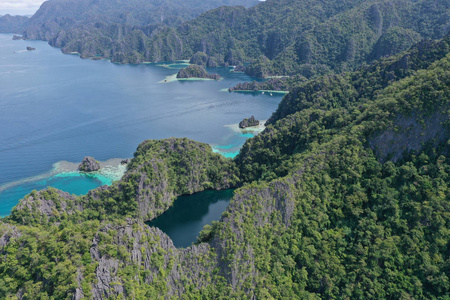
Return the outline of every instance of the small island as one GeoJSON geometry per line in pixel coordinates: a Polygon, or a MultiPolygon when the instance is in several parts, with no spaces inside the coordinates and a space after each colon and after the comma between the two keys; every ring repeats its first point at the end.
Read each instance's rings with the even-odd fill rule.
{"type": "Polygon", "coordinates": [[[246,118],[242,120],[239,124],[239,128],[244,129],[248,127],[258,126],[260,122],[259,121],[258,119],[257,121],[253,115],[249,118],[246,118]]]}
{"type": "Polygon", "coordinates": [[[92,172],[100,170],[101,167],[99,162],[94,159],[93,157],[87,156],[88,157],[84,157],[81,163],[78,167],[78,170],[84,172],[92,172]]]}
{"type": "Polygon", "coordinates": [[[25,48],[29,51],[36,50],[36,48],[28,46],[25,48]]]}
{"type": "Polygon", "coordinates": [[[208,74],[206,70],[201,66],[197,65],[189,65],[188,67],[180,69],[176,77],[178,79],[186,79],[190,78],[197,79],[195,78],[202,79],[210,79],[217,80],[221,79],[220,75],[214,73],[212,74],[208,74]]]}

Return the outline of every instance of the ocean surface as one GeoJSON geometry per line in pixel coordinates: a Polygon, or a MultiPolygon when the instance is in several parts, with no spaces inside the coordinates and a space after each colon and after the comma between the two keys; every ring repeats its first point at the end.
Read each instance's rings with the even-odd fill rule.
{"type": "Polygon", "coordinates": [[[257,134],[259,130],[242,132],[236,124],[244,118],[253,115],[260,120],[266,120],[276,108],[282,96],[277,94],[228,93],[226,89],[240,82],[255,80],[245,74],[230,72],[230,68],[215,68],[207,71],[219,73],[224,79],[219,81],[194,80],[178,81],[173,79],[179,68],[184,67],[185,62],[132,65],[118,65],[105,60],[84,60],[75,55],[68,55],[42,41],[13,41],[11,34],[0,34],[0,216],[7,216],[15,204],[29,192],[52,186],[77,195],[86,194],[88,190],[120,179],[126,167],[120,165],[120,158],[130,158],[139,144],[146,139],[161,139],[171,137],[185,137],[210,144],[214,150],[228,157],[235,156],[246,139],[257,134]],[[88,154],[103,163],[104,170],[98,173],[86,175],[76,171],[77,164],[88,154]],[[35,51],[26,51],[27,46],[36,47],[35,51]]]}

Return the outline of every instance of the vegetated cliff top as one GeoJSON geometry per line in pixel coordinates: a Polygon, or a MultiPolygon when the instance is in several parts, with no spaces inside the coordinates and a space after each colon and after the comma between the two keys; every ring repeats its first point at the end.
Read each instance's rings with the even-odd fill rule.
{"type": "Polygon", "coordinates": [[[450,213],[450,158],[450,53],[442,41],[424,43],[398,56],[375,63],[365,69],[341,76],[339,80],[327,80],[328,76],[317,79],[314,85],[320,101],[305,100],[300,94],[281,105],[290,106],[299,102],[306,107],[278,117],[258,136],[248,140],[234,162],[212,153],[208,145],[184,139],[145,141],[139,146],[124,178],[113,186],[95,190],[85,197],[74,197],[53,189],[33,193],[23,199],[10,216],[0,223],[0,297],[35,298],[155,298],[159,297],[312,299],[325,298],[406,298],[445,299],[449,289],[447,269],[450,213]],[[221,219],[204,228],[196,245],[183,249],[175,249],[170,239],[163,232],[142,223],[167,209],[175,195],[211,188],[226,188],[240,180],[246,183],[238,189],[221,219]],[[345,91],[364,86],[360,91],[366,97],[357,97],[345,91]],[[354,80],[360,74],[369,74],[356,85],[354,80]]]}
{"type": "MultiPolygon", "coordinates": [[[[350,71],[375,59],[403,51],[424,38],[441,38],[450,30],[449,7],[445,1],[407,0],[356,0],[341,2],[326,0],[317,1],[289,0],[265,1],[247,9],[243,7],[220,7],[206,12],[194,19],[175,26],[134,26],[123,21],[118,22],[124,27],[110,27],[111,22],[83,23],[69,25],[70,29],[52,31],[51,37],[38,37],[48,39],[52,45],[63,48],[64,52],[80,52],[84,58],[98,55],[111,58],[113,62],[132,63],[189,59],[199,52],[204,52],[207,66],[228,65],[239,65],[245,62],[252,62],[246,69],[247,74],[263,78],[274,75],[293,75],[300,74],[309,78],[328,73],[350,71]]],[[[37,37],[42,33],[28,31],[27,35],[37,37]]],[[[55,27],[50,24],[42,28],[50,28],[55,27]]]]}

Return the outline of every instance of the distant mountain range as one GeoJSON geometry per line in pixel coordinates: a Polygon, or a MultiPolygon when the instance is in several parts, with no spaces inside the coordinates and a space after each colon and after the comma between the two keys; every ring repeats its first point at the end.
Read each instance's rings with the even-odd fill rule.
{"type": "Polygon", "coordinates": [[[49,40],[62,30],[64,30],[84,24],[95,24],[95,22],[104,22],[110,24],[121,24],[133,26],[143,26],[153,24],[164,24],[172,26],[176,26],[187,20],[195,18],[205,11],[224,5],[242,5],[248,7],[257,3],[257,0],[210,0],[206,1],[196,0],[158,0],[154,1],[146,0],[51,0],[43,3],[39,10],[28,20],[20,17],[15,18],[10,16],[0,21],[0,32],[24,33],[27,38],[36,39],[49,40]],[[8,25],[13,22],[14,26],[8,25]]]}
{"type": "Polygon", "coordinates": [[[24,25],[29,19],[28,17],[24,16],[12,16],[8,14],[1,16],[0,17],[0,32],[3,33],[20,33],[23,31],[24,25]]]}
{"type": "Polygon", "coordinates": [[[256,0],[217,0],[208,2],[196,0],[177,1],[113,0],[59,0],[45,2],[31,19],[2,16],[0,31],[22,31],[25,38],[48,40],[51,45],[62,48],[63,52],[78,52],[84,58],[95,56],[109,58],[114,62],[133,63],[190,59],[196,54],[206,55],[204,66],[235,65],[251,63],[246,69],[247,74],[259,77],[300,74],[308,78],[327,73],[349,71],[376,59],[403,51],[424,38],[442,38],[450,29],[450,1],[424,0],[351,0],[346,1],[316,0],[276,0],[262,2],[249,8],[256,0]],[[223,7],[207,10],[222,5],[237,5],[248,6],[223,7]]]}

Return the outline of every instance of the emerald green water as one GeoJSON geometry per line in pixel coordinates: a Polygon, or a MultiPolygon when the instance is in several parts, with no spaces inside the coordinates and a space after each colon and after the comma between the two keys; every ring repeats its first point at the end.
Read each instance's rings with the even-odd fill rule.
{"type": "Polygon", "coordinates": [[[209,224],[215,220],[219,220],[229,203],[235,190],[212,191],[210,190],[187,196],[181,196],[176,199],[174,204],[170,209],[154,220],[147,223],[150,226],[154,226],[159,228],[164,232],[169,235],[176,247],[189,247],[197,238],[204,225],[209,224]]]}

